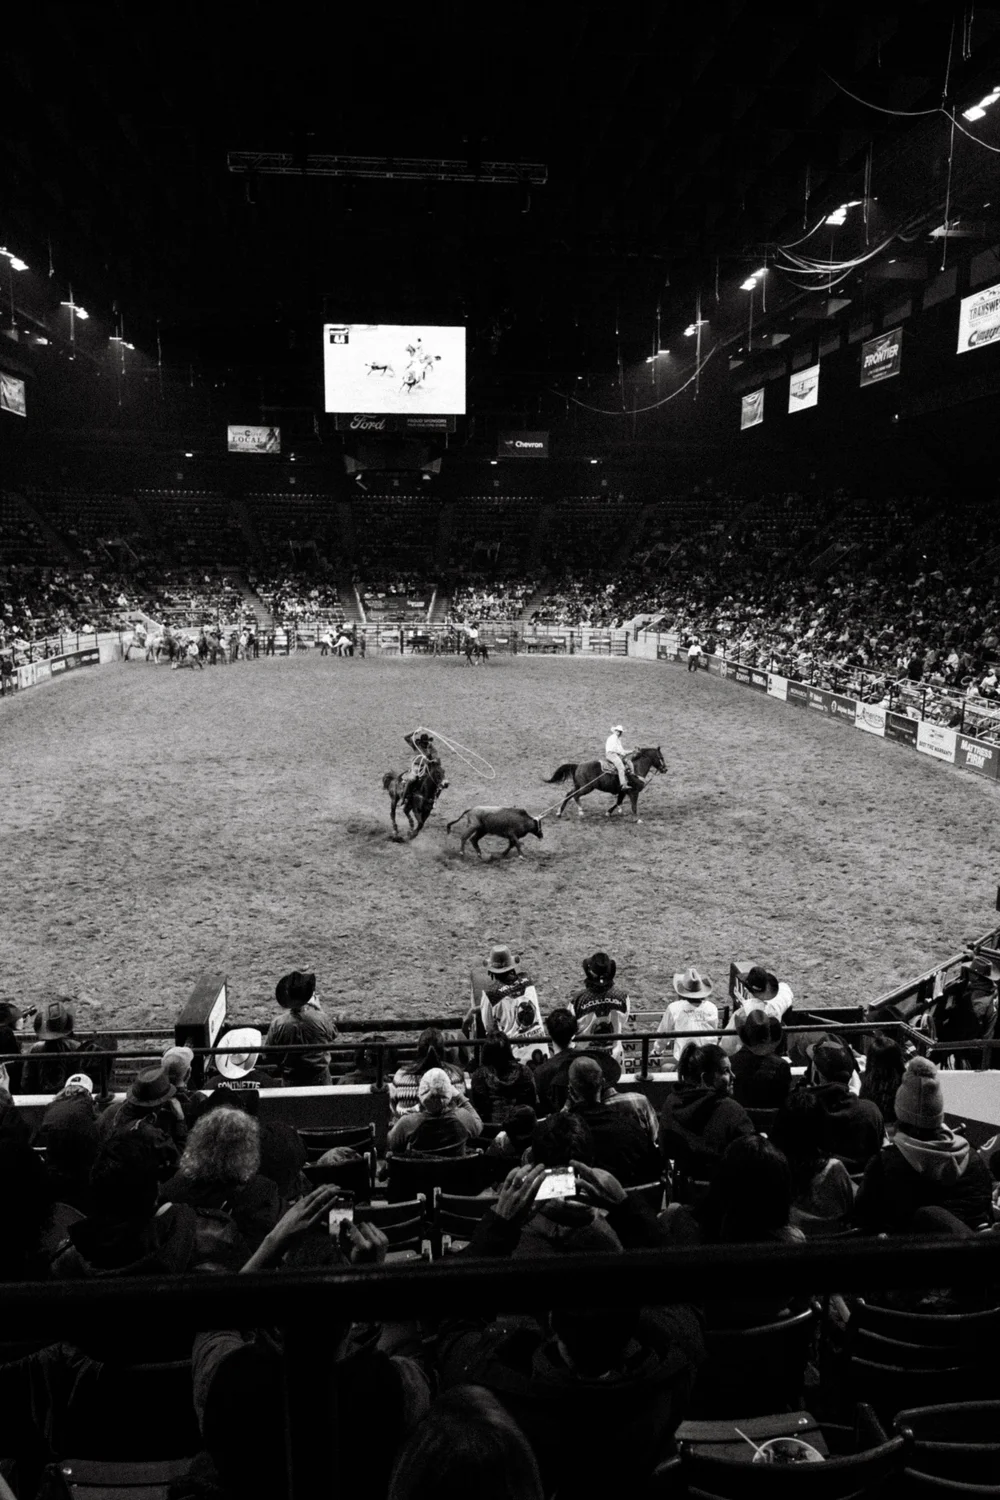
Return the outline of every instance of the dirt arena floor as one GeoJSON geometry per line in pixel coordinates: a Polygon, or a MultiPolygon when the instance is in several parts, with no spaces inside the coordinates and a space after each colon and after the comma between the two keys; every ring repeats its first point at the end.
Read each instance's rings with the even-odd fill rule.
{"type": "Polygon", "coordinates": [[[268,1018],[276,979],[293,968],[318,972],[317,994],[337,1016],[459,1015],[466,1007],[469,969],[497,942],[509,943],[535,977],[545,1009],[566,1000],[582,979],[581,959],[600,947],[612,953],[638,1007],[657,1010],[670,995],[671,975],[694,962],[724,992],[731,958],[766,961],[806,1003],[852,1002],[873,997],[951,953],[993,921],[999,788],[971,775],[680,666],[608,659],[499,658],[476,670],[455,659],[338,660],[311,655],[191,672],[133,662],[79,672],[0,704],[4,918],[0,933],[0,993],[31,1003],[59,993],[79,996],[84,1024],[146,1025],[171,1021],[203,970],[228,973],[233,1019],[268,1018]],[[607,797],[585,798],[585,819],[546,817],[543,841],[525,840],[527,860],[462,858],[444,824],[472,803],[511,804],[540,814],[559,794],[542,782],[562,762],[594,755],[614,721],[625,724],[627,744],[661,744],[669,769],[640,796],[641,825],[603,817],[607,797]],[[444,752],[450,787],[415,843],[393,843],[382,774],[407,764],[403,734],[421,722],[478,751],[497,769],[492,783],[444,752]]]}

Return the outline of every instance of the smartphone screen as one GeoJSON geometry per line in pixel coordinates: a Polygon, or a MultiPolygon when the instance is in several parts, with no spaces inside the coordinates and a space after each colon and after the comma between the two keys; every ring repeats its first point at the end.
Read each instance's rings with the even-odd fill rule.
{"type": "Polygon", "coordinates": [[[353,1222],[354,1207],[353,1199],[349,1194],[335,1199],[329,1211],[328,1225],[330,1234],[338,1237],[342,1224],[346,1222],[353,1222]]]}
{"type": "Polygon", "coordinates": [[[577,1193],[576,1175],[572,1169],[555,1169],[548,1170],[540,1185],[536,1197],[536,1201],[543,1201],[549,1199],[574,1197],[577,1193]]]}

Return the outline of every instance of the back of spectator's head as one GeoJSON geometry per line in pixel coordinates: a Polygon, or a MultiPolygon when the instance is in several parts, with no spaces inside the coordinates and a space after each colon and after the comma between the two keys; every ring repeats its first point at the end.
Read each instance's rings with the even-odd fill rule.
{"type": "Polygon", "coordinates": [[[893,1037],[885,1032],[876,1031],[871,1038],[866,1053],[865,1076],[869,1078],[876,1077],[894,1078],[897,1087],[902,1078],[905,1066],[901,1047],[893,1037]]]}
{"type": "Polygon", "coordinates": [[[565,1008],[558,1008],[550,1013],[546,1019],[545,1026],[548,1034],[555,1044],[561,1048],[568,1047],[577,1033],[578,1029],[577,1019],[571,1011],[565,1008]]]}
{"type": "Polygon", "coordinates": [[[447,1074],[442,1068],[432,1068],[422,1074],[418,1090],[419,1107],[428,1115],[442,1115],[456,1094],[456,1088],[447,1074]]]}
{"type": "MultiPolygon", "coordinates": [[[[364,1036],[354,1055],[354,1066],[356,1070],[377,1068],[380,1048],[372,1044],[385,1043],[386,1039],[383,1034],[373,1033],[364,1036]]],[[[386,1048],[383,1052],[383,1071],[388,1074],[396,1070],[396,1057],[394,1048],[386,1048]]]]}
{"type": "Polygon", "coordinates": [[[526,1105],[516,1107],[506,1122],[505,1129],[507,1136],[513,1147],[522,1151],[530,1145],[537,1122],[536,1112],[532,1106],[526,1105]]]}
{"type": "Polygon", "coordinates": [[[827,1155],[823,1144],[828,1126],[828,1114],[821,1099],[815,1091],[807,1088],[799,1088],[790,1093],[779,1110],[773,1126],[769,1133],[775,1145],[785,1153],[790,1163],[796,1162],[811,1163],[827,1155]]]}
{"type": "Polygon", "coordinates": [[[465,1494],[477,1500],[543,1500],[543,1491],[537,1463],[526,1437],[498,1399],[485,1388],[469,1385],[453,1387],[435,1401],[398,1455],[389,1488],[388,1500],[439,1500],[442,1491],[465,1494]]]}
{"type": "Polygon", "coordinates": [[[744,1047],[759,1055],[774,1054],[784,1045],[784,1033],[780,1020],[768,1012],[758,1008],[751,1011],[737,1031],[744,1047]]]}
{"type": "Polygon", "coordinates": [[[515,1065],[516,1060],[509,1037],[503,1031],[495,1031],[488,1036],[482,1046],[480,1061],[482,1067],[489,1067],[499,1074],[508,1073],[515,1065]]]}
{"type": "Polygon", "coordinates": [[[409,1065],[409,1071],[419,1075],[432,1068],[440,1068],[445,1059],[446,1047],[443,1032],[436,1028],[427,1028],[419,1035],[416,1056],[409,1065]]]}
{"type": "Polygon", "coordinates": [[[187,1139],[179,1167],[180,1173],[190,1179],[207,1180],[234,1186],[244,1186],[258,1173],[260,1164],[259,1130],[256,1120],[240,1109],[216,1108],[198,1117],[187,1139]]]}
{"type": "Polygon", "coordinates": [[[678,1060],[677,1071],[677,1078],[679,1083],[699,1083],[701,1079],[702,1060],[701,1055],[704,1049],[693,1041],[683,1049],[678,1060]]]}
{"type": "Polygon", "coordinates": [[[944,1118],[944,1098],[936,1065],[925,1057],[917,1056],[910,1059],[895,1097],[895,1110],[898,1123],[906,1133],[925,1132],[932,1135],[941,1129],[944,1118]]]}
{"type": "Polygon", "coordinates": [[[848,1083],[856,1068],[854,1057],[843,1043],[826,1036],[811,1049],[811,1059],[815,1073],[821,1082],[831,1082],[848,1083]]]}
{"type": "Polygon", "coordinates": [[[569,1068],[567,1081],[568,1101],[572,1104],[590,1105],[601,1101],[605,1086],[604,1074],[598,1062],[591,1057],[579,1057],[572,1062],[569,1068]]]}
{"type": "Polygon", "coordinates": [[[161,1060],[161,1065],[174,1087],[181,1087],[186,1083],[190,1076],[194,1059],[194,1051],[186,1046],[172,1046],[165,1051],[161,1060]]]}
{"type": "Polygon", "coordinates": [[[591,1132],[583,1120],[577,1115],[565,1111],[552,1114],[536,1123],[531,1139],[532,1163],[553,1167],[568,1167],[573,1160],[579,1160],[587,1165],[591,1164],[592,1145],[591,1132]]]}
{"type": "Polygon", "coordinates": [[[720,1238],[733,1243],[751,1242],[769,1236],[788,1225],[792,1198],[791,1172],[785,1154],[767,1138],[756,1135],[742,1137],[731,1143],[724,1154],[711,1188],[720,1238]]]}
{"type": "Polygon", "coordinates": [[[102,1217],[121,1221],[151,1217],[155,1211],[159,1188],[161,1160],[158,1145],[141,1131],[113,1136],[102,1145],[91,1169],[90,1180],[94,1213],[102,1217]]]}

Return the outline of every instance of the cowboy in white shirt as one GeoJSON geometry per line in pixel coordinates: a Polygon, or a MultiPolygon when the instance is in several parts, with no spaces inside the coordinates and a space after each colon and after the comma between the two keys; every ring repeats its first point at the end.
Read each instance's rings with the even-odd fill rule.
{"type": "Polygon", "coordinates": [[[625,763],[625,751],[620,737],[624,732],[623,725],[612,726],[605,747],[605,756],[617,772],[622,790],[626,790],[628,785],[627,773],[625,763]]]}

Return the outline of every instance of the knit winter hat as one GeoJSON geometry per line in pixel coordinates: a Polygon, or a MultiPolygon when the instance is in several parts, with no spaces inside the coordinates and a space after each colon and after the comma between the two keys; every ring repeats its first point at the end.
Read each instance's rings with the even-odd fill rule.
{"type": "Polygon", "coordinates": [[[934,1128],[942,1125],[944,1114],[944,1100],[939,1080],[937,1067],[928,1059],[919,1056],[910,1059],[895,1097],[895,1109],[898,1123],[922,1128],[934,1128]]]}

